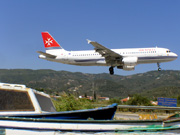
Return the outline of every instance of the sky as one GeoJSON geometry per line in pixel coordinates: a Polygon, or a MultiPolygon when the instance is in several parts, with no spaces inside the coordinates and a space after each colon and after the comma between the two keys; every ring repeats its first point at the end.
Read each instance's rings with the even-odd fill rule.
{"type": "MultiPolygon", "coordinates": [[[[38,53],[35,51],[45,51],[41,34],[44,31],[48,31],[65,50],[73,51],[80,50],[92,50],[94,49],[92,45],[87,43],[86,38],[97,42],[111,49],[124,48],[159,47],[167,48],[179,55],[180,49],[180,1],[178,0],[132,0],[52,0],[15,0],[2,0],[0,6],[0,47],[1,45],[0,54],[0,69],[50,69],[59,71],[63,70],[72,72],[95,73],[109,73],[109,67],[87,66],[79,66],[67,65],[43,60],[38,58],[38,53]]],[[[157,70],[157,64],[142,64],[136,66],[134,71],[125,71],[115,68],[115,74],[122,75],[130,75],[138,73],[142,73],[154,70],[157,70]]],[[[161,63],[162,70],[179,70],[180,66],[179,57],[177,60],[165,63],[161,63]]]]}

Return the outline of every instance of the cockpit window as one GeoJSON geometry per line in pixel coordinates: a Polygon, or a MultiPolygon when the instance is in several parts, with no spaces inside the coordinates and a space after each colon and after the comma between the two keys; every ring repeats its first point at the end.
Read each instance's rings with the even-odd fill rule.
{"type": "Polygon", "coordinates": [[[170,53],[172,51],[168,50],[167,49],[166,53],[170,53]]]}

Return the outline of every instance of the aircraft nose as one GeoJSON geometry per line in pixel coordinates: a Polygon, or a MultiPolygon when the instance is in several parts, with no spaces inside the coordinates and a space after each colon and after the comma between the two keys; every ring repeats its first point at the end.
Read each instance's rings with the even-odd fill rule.
{"type": "Polygon", "coordinates": [[[176,60],[178,57],[179,56],[175,53],[172,53],[172,55],[176,60]]]}

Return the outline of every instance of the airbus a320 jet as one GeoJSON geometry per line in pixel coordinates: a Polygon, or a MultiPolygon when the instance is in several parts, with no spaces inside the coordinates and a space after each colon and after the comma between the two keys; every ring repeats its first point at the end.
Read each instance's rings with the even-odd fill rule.
{"type": "Polygon", "coordinates": [[[109,66],[109,72],[112,76],[114,73],[114,67],[117,67],[118,69],[122,69],[127,71],[134,70],[136,65],[138,64],[153,63],[157,63],[158,69],[158,71],[161,71],[160,64],[160,63],[165,62],[173,61],[173,60],[177,59],[178,55],[172,52],[168,49],[164,48],[152,47],[154,48],[140,48],[118,49],[109,49],[102,45],[98,43],[93,41],[87,40],[90,45],[91,43],[94,47],[94,50],[69,51],[67,51],[61,47],[55,39],[47,32],[42,32],[42,36],[44,44],[45,49],[47,50],[44,52],[40,51],[36,51],[40,54],[38,58],[44,59],[50,61],[73,65],[84,66],[109,66]]]}

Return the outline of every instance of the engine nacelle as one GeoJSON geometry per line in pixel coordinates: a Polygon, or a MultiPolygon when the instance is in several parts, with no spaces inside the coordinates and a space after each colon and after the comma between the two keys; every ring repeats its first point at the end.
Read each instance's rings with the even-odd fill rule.
{"type": "Polygon", "coordinates": [[[135,66],[131,66],[125,65],[123,66],[123,70],[130,71],[135,69],[135,66]]]}
{"type": "Polygon", "coordinates": [[[138,58],[136,57],[124,57],[122,61],[124,64],[124,65],[128,65],[133,66],[131,65],[136,65],[138,58]]]}
{"type": "Polygon", "coordinates": [[[122,69],[128,71],[134,70],[135,68],[135,66],[123,65],[125,66],[117,66],[118,69],[122,69]]]}
{"type": "Polygon", "coordinates": [[[122,61],[123,63],[123,65],[121,66],[117,66],[118,69],[122,69],[128,71],[134,70],[136,65],[137,65],[137,62],[138,58],[136,57],[124,57],[122,61]]]}

